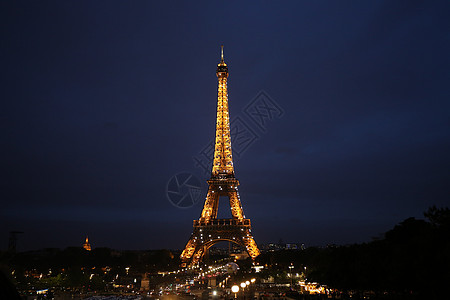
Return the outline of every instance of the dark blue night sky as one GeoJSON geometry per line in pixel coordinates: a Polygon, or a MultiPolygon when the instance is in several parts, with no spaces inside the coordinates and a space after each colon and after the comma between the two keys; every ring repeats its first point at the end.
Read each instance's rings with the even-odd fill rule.
{"type": "Polygon", "coordinates": [[[6,250],[9,230],[25,231],[18,239],[18,251],[51,247],[80,246],[88,234],[93,246],[126,249],[183,248],[192,230],[192,220],[199,217],[204,196],[192,207],[181,209],[171,204],[166,196],[169,178],[181,172],[191,173],[203,182],[206,178],[194,160],[214,137],[217,89],[216,67],[220,57],[220,45],[225,44],[225,59],[231,71],[228,84],[231,120],[245,125],[254,138],[240,154],[234,154],[236,176],[241,181],[240,194],[246,216],[252,220],[253,234],[259,244],[279,241],[302,242],[308,245],[343,244],[370,241],[409,216],[421,218],[428,206],[450,206],[450,3],[446,1],[335,1],[250,2],[100,1],[3,1],[0,10],[1,36],[1,173],[0,248],[6,250]],[[260,127],[245,112],[261,93],[281,110],[260,127]]]}

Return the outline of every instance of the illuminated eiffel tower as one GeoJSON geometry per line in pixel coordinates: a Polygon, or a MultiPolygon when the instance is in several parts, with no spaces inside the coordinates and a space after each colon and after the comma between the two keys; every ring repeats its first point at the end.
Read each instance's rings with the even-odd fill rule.
{"type": "Polygon", "coordinates": [[[197,264],[209,248],[216,243],[222,241],[229,241],[244,247],[252,259],[256,258],[260,253],[251,233],[251,225],[250,220],[245,218],[239,196],[238,188],[239,182],[235,177],[232,156],[227,86],[228,69],[223,56],[223,45],[221,51],[221,60],[218,65],[216,74],[218,78],[218,95],[216,128],[215,147],[213,164],[211,177],[207,182],[209,186],[203,209],[200,218],[193,222],[193,232],[181,255],[181,259],[185,263],[197,264]],[[217,219],[219,199],[220,196],[228,196],[232,215],[232,219],[217,219]]]}

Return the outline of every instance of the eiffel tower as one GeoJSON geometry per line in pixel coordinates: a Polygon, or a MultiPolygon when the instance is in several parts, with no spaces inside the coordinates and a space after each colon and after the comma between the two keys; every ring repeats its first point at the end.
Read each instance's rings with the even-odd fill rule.
{"type": "Polygon", "coordinates": [[[193,221],[193,232],[180,257],[185,264],[189,262],[193,265],[198,264],[201,260],[203,256],[210,247],[220,241],[227,241],[235,243],[245,248],[252,260],[261,254],[251,233],[251,226],[250,219],[245,218],[240,200],[238,189],[239,182],[235,177],[232,156],[227,86],[228,70],[227,64],[224,62],[223,49],[223,45],[221,48],[221,60],[217,68],[216,74],[218,78],[218,93],[215,147],[213,164],[211,177],[207,182],[209,186],[203,209],[200,218],[193,221]],[[220,196],[228,196],[231,209],[232,218],[228,219],[217,219],[219,200],[220,196]]]}

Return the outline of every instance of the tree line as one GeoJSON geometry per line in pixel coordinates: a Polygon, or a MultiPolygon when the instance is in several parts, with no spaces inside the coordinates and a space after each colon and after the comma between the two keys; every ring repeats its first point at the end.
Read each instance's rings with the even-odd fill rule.
{"type": "Polygon", "coordinates": [[[311,247],[301,251],[282,251],[263,254],[258,261],[263,264],[270,264],[276,269],[287,270],[289,263],[304,271],[307,280],[321,283],[340,290],[357,290],[374,291],[378,293],[395,293],[401,295],[427,295],[427,300],[444,294],[449,295],[447,288],[450,278],[450,208],[439,208],[432,206],[424,214],[425,220],[410,218],[406,219],[384,234],[383,238],[367,243],[342,246],[316,247],[311,247]]]}

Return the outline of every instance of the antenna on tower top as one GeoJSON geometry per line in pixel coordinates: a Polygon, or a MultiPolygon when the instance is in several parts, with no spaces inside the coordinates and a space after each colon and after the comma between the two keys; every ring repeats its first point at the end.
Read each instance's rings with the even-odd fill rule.
{"type": "Polygon", "coordinates": [[[223,49],[223,45],[221,45],[221,61],[224,61],[223,49]]]}

